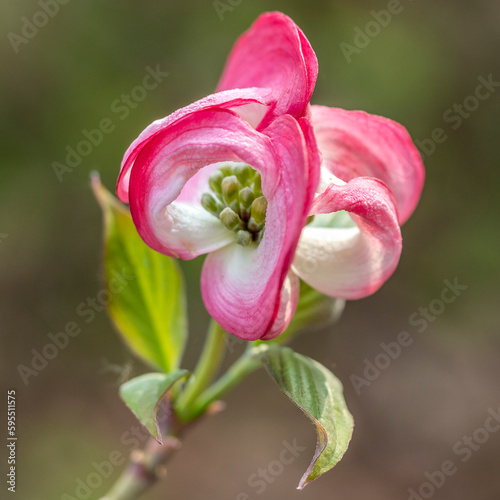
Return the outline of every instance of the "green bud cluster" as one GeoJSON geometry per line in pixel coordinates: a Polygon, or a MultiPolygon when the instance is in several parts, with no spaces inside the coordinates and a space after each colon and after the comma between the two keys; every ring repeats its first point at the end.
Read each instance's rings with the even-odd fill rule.
{"type": "Polygon", "coordinates": [[[210,175],[208,183],[211,192],[203,193],[201,201],[203,208],[218,218],[226,228],[236,233],[236,242],[241,245],[246,246],[254,242],[259,243],[263,238],[267,204],[266,198],[262,195],[261,180],[260,174],[248,165],[239,164],[237,165],[223,165],[210,175]]]}

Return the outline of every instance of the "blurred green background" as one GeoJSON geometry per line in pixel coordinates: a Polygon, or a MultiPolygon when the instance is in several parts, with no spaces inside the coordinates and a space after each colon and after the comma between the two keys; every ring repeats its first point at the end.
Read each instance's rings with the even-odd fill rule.
{"type": "MultiPolygon", "coordinates": [[[[131,448],[122,438],[136,423],[117,395],[118,383],[147,369],[124,349],[103,311],[25,387],[17,371],[18,364],[31,364],[32,349],[41,349],[68,321],[79,320],[77,305],[100,291],[101,214],[89,188],[89,172],[98,169],[106,186],[113,188],[124,149],[147,124],[213,91],[233,41],[264,11],[280,10],[291,16],[307,35],[318,57],[320,72],[312,103],[362,110],[392,118],[406,126],[415,140],[424,141],[439,127],[448,139],[423,153],[428,177],[419,208],[403,229],[404,249],[399,269],[377,295],[349,304],[338,324],[296,338],[292,347],[330,367],[344,383],[347,402],[357,422],[350,449],[338,467],[300,492],[294,490],[314,451],[315,429],[283,396],[263,371],[252,376],[227,399],[227,410],[194,429],[168,470],[168,479],[143,498],[150,499],[237,499],[242,492],[252,499],[407,499],[444,460],[453,460],[458,469],[431,497],[442,499],[494,500],[500,498],[500,432],[490,434],[465,464],[453,450],[457,442],[484,425],[488,410],[500,408],[498,228],[500,89],[493,87],[491,95],[459,122],[445,121],[447,110],[474,94],[480,76],[500,81],[500,3],[496,0],[401,1],[402,10],[347,61],[340,44],[353,44],[357,28],[364,31],[376,11],[387,9],[388,1],[221,0],[218,11],[213,1],[69,1],[26,43],[12,43],[12,32],[20,36],[25,16],[29,21],[42,9],[38,3],[4,0],[1,6],[1,63],[0,122],[3,135],[0,196],[0,251],[2,339],[1,376],[7,388],[17,388],[18,424],[18,497],[24,499],[57,499],[75,495],[78,479],[85,480],[114,450],[127,455],[131,448]],[[366,359],[373,361],[381,351],[380,343],[393,341],[405,329],[415,340],[379,377],[356,393],[350,376],[363,374],[366,359]],[[61,183],[53,171],[52,162],[64,162],[67,146],[74,147],[83,139],[82,130],[94,129],[106,117],[116,126],[61,183]],[[147,66],[158,66],[169,75],[125,116],[112,110],[112,103],[141,83],[147,66]],[[284,439],[308,448],[261,492],[247,479],[280,456],[284,439]],[[419,333],[408,318],[440,296],[445,278],[468,287],[419,333]]],[[[191,343],[185,364],[189,369],[202,342],[207,316],[198,295],[199,260],[184,265],[190,296],[191,343]]],[[[88,496],[97,500],[111,485],[118,469],[88,496]]]]}

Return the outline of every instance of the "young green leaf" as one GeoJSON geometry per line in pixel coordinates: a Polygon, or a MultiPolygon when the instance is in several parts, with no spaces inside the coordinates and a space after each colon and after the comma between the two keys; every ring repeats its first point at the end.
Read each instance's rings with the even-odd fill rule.
{"type": "Polygon", "coordinates": [[[120,386],[120,395],[126,404],[140,421],[157,441],[162,445],[162,438],[160,428],[160,422],[158,418],[158,410],[161,402],[173,384],[188,374],[187,370],[180,369],[168,374],[158,373],[151,373],[145,374],[130,380],[120,386]]]}
{"type": "Polygon", "coordinates": [[[310,465],[300,481],[298,489],[303,489],[307,484],[335,466],[340,460],[344,454],[351,438],[353,427],[353,419],[347,408],[343,395],[342,383],[324,366],[308,357],[296,353],[288,347],[282,347],[274,344],[269,346],[268,354],[262,358],[271,375],[275,379],[283,393],[295,403],[316,426],[317,436],[317,444],[315,453],[310,465]]]}
{"type": "Polygon", "coordinates": [[[108,310],[116,327],[132,351],[154,367],[168,373],[178,368],[187,338],[187,327],[185,294],[182,276],[175,260],[160,254],[148,247],[142,240],[137,232],[128,209],[103,187],[97,174],[92,175],[92,186],[96,197],[103,210],[104,218],[104,266],[108,292],[110,296],[108,310]]]}

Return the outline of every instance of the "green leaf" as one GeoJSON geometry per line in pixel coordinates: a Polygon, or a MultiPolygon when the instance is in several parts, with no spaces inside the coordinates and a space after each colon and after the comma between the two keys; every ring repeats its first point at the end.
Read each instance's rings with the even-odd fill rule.
{"type": "Polygon", "coordinates": [[[168,374],[158,373],[153,373],[145,374],[130,380],[120,386],[120,394],[125,403],[132,411],[138,419],[148,430],[157,441],[162,445],[162,439],[158,417],[158,411],[160,404],[173,384],[188,374],[187,370],[180,369],[168,374]]]}
{"type": "Polygon", "coordinates": [[[353,425],[353,419],[347,408],[343,395],[343,388],[341,382],[324,366],[308,357],[295,353],[292,349],[270,344],[268,354],[262,358],[271,375],[275,379],[283,393],[295,403],[316,426],[317,436],[317,444],[315,453],[310,465],[300,481],[298,489],[303,489],[307,484],[335,466],[345,453],[352,435],[353,425]]]}
{"type": "Polygon", "coordinates": [[[168,373],[179,367],[180,362],[187,338],[187,327],[185,294],[182,276],[175,260],[153,250],[146,245],[138,234],[128,209],[103,187],[97,174],[92,175],[92,185],[95,195],[103,210],[104,218],[104,264],[107,289],[112,297],[107,308],[116,327],[132,351],[154,367],[168,373]]]}

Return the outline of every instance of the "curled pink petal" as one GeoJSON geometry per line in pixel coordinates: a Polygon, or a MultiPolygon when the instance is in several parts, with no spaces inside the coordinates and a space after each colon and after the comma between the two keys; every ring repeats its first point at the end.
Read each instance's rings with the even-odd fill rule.
{"type": "Polygon", "coordinates": [[[359,176],[343,186],[332,184],[316,198],[310,214],[329,214],[340,211],[348,211],[356,225],[344,228],[308,226],[304,228],[297,250],[293,267],[298,276],[311,286],[329,296],[346,299],[358,299],[374,293],[386,281],[396,268],[401,252],[401,237],[394,197],[385,184],[379,180],[359,176]]]}
{"type": "Polygon", "coordinates": [[[224,91],[213,94],[176,111],[168,116],[152,123],[131,143],[124,156],[117,184],[117,196],[123,203],[128,203],[130,176],[131,170],[139,153],[152,137],[164,130],[178,120],[197,111],[213,108],[231,109],[251,124],[255,128],[260,120],[265,114],[270,102],[269,92],[265,89],[249,88],[224,91]]]}
{"type": "Polygon", "coordinates": [[[323,166],[344,182],[362,176],[374,177],[383,181],[393,193],[397,202],[400,224],[404,223],[410,216],[416,207],[422,190],[425,172],[421,158],[406,129],[394,121],[360,111],[350,111],[320,106],[311,106],[311,116],[318,145],[323,157],[323,166]]]}
{"type": "Polygon", "coordinates": [[[260,16],[245,34],[239,38],[230,54],[217,90],[222,90],[251,87],[271,88],[273,97],[276,101],[275,107],[270,112],[261,127],[268,125],[273,118],[282,114],[290,114],[297,118],[303,115],[313,92],[318,72],[318,63],[312,47],[299,27],[287,16],[279,12],[271,12],[260,16]]]}
{"type": "Polygon", "coordinates": [[[261,340],[270,340],[278,336],[285,331],[295,314],[299,298],[300,289],[299,280],[296,274],[289,272],[282,287],[281,292],[279,308],[276,313],[276,315],[271,328],[261,340]]]}
{"type": "MultiPolygon", "coordinates": [[[[199,172],[197,182],[207,177],[200,172],[205,166],[210,171],[216,163],[224,161],[246,162],[262,173],[262,178],[269,190],[274,189],[280,172],[267,166],[274,163],[273,149],[268,137],[257,132],[233,112],[220,109],[211,109],[192,113],[176,121],[153,136],[142,147],[133,165],[130,178],[130,208],[137,230],[146,243],[158,252],[188,260],[206,252],[206,246],[196,246],[195,226],[189,227],[189,217],[182,217],[183,207],[194,215],[193,206],[201,210],[200,203],[194,203],[195,193],[200,193],[200,188],[188,185],[189,181],[199,172]],[[191,191],[186,195],[182,192],[186,187],[191,191]],[[173,217],[173,211],[178,211],[177,215],[173,217]],[[177,220],[185,221],[178,225],[177,220]]],[[[234,234],[224,228],[217,218],[212,216],[214,223],[234,239],[234,234]]],[[[227,244],[227,238],[222,238],[220,242],[227,244]]]]}
{"type": "MultiPolygon", "coordinates": [[[[265,131],[273,147],[263,156],[264,164],[260,170],[263,177],[263,193],[268,201],[264,237],[258,246],[242,247],[238,245],[231,245],[208,255],[203,268],[201,283],[203,300],[209,312],[223,328],[241,338],[251,340],[276,337],[286,329],[295,310],[297,298],[295,280],[287,278],[301,231],[306,221],[311,199],[310,193],[316,189],[319,166],[314,144],[307,144],[301,126],[290,116],[286,115],[275,120],[265,131]],[[278,173],[278,182],[269,184],[266,170],[278,173]]],[[[307,121],[301,125],[307,129],[307,121]]]]}
{"type": "Polygon", "coordinates": [[[318,70],[317,58],[306,37],[290,18],[278,12],[263,14],[236,43],[229,57],[216,93],[181,109],[147,127],[125,152],[117,185],[118,198],[129,204],[134,222],[141,237],[151,248],[170,256],[188,260],[208,252],[201,275],[202,297],[209,313],[227,331],[247,340],[269,340],[279,335],[288,327],[298,302],[298,277],[325,294],[344,299],[360,298],[375,292],[394,271],[401,253],[400,225],[410,217],[420,197],[424,179],[422,160],[406,130],[394,121],[365,113],[310,105],[318,70]],[[263,196],[268,200],[264,229],[247,240],[238,238],[201,205],[202,194],[208,191],[208,177],[223,162],[247,163],[261,174],[263,196]],[[338,212],[347,212],[348,224],[342,228],[339,222],[338,212]],[[316,216],[311,224],[305,225],[310,214],[316,216]]]}

